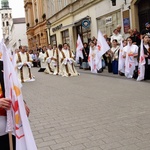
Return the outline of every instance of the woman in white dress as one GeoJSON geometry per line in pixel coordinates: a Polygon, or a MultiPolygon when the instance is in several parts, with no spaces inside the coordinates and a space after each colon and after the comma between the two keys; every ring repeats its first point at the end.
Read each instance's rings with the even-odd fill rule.
{"type": "Polygon", "coordinates": [[[137,59],[138,55],[138,46],[133,44],[132,40],[129,36],[127,39],[128,45],[123,48],[125,60],[125,76],[128,78],[133,78],[134,70],[138,67],[138,63],[137,59]]]}

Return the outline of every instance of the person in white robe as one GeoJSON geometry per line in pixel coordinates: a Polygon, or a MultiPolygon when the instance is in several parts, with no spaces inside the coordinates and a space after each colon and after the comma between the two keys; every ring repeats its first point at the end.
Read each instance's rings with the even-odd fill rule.
{"type": "Polygon", "coordinates": [[[38,72],[44,72],[46,68],[46,61],[45,63],[46,52],[47,48],[46,50],[46,46],[43,46],[43,48],[41,52],[39,53],[39,57],[38,57],[40,61],[40,66],[41,66],[38,72]]]}
{"type": "Polygon", "coordinates": [[[74,55],[72,51],[67,49],[69,48],[68,47],[67,43],[64,43],[63,46],[63,48],[60,52],[61,68],[61,73],[63,77],[74,76],[78,76],[79,74],[76,70],[75,68],[75,64],[74,55]]]}
{"type": "Polygon", "coordinates": [[[96,46],[95,45],[94,41],[91,41],[90,44],[90,51],[88,59],[89,66],[90,66],[92,74],[93,73],[97,73],[100,68],[102,68],[102,59],[98,57],[98,47],[96,46]]]}
{"type": "Polygon", "coordinates": [[[17,72],[19,80],[23,83],[24,82],[26,82],[35,81],[34,77],[31,72],[31,68],[33,64],[32,63],[32,59],[28,52],[26,52],[27,50],[26,46],[22,46],[22,48],[20,52],[16,54],[16,58],[17,72]]]}
{"type": "Polygon", "coordinates": [[[138,46],[133,44],[132,41],[132,40],[129,36],[127,39],[128,45],[123,48],[125,60],[125,76],[128,78],[133,78],[134,71],[136,68],[137,66],[138,68],[138,63],[137,59],[138,53],[138,46]]]}
{"type": "Polygon", "coordinates": [[[49,45],[47,50],[46,53],[45,61],[46,63],[46,68],[44,72],[48,74],[53,74],[56,66],[56,64],[53,57],[54,57],[54,51],[51,46],[52,45],[49,45]]]}
{"type": "Polygon", "coordinates": [[[56,63],[56,66],[54,71],[54,75],[62,75],[62,71],[61,64],[60,54],[62,49],[62,44],[60,44],[59,43],[58,48],[55,49],[54,55],[54,59],[56,63]]]}
{"type": "Polygon", "coordinates": [[[116,39],[118,41],[119,45],[123,39],[122,35],[119,33],[117,29],[114,29],[113,34],[111,37],[111,44],[113,40],[116,39]]]}
{"type": "Polygon", "coordinates": [[[120,76],[124,76],[125,70],[125,59],[124,55],[125,51],[124,53],[124,48],[127,44],[127,41],[125,40],[123,40],[120,45],[119,55],[119,59],[118,68],[119,74],[120,76]]]}

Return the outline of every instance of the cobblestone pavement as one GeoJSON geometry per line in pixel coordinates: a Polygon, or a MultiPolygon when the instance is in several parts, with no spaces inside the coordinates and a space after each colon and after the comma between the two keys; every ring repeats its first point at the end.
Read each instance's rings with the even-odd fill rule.
{"type": "Polygon", "coordinates": [[[30,120],[33,133],[39,150],[150,150],[150,82],[137,82],[131,79],[127,79],[124,77],[120,77],[106,73],[98,74],[99,75],[92,74],[88,71],[80,70],[81,74],[80,76],[67,78],[58,76],[55,76],[37,72],[38,68],[33,68],[33,72],[36,78],[35,82],[23,84],[23,95],[31,109],[30,120]]]}

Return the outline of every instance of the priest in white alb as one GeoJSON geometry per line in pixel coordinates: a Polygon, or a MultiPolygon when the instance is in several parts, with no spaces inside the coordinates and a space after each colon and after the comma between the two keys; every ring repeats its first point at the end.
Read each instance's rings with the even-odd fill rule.
{"type": "Polygon", "coordinates": [[[53,50],[51,45],[49,45],[47,50],[46,53],[45,61],[46,63],[46,68],[44,72],[49,74],[53,74],[55,69],[56,65],[54,58],[54,48],[53,50]]]}
{"type": "Polygon", "coordinates": [[[60,55],[61,65],[62,76],[68,77],[69,76],[77,76],[79,75],[75,68],[74,63],[75,65],[74,55],[71,50],[68,50],[68,47],[66,42],[65,44],[64,42],[62,51],[60,51],[60,55]]]}
{"type": "Polygon", "coordinates": [[[28,52],[25,51],[27,50],[26,46],[22,46],[22,48],[20,52],[16,54],[16,58],[17,72],[19,80],[23,83],[24,82],[28,82],[33,81],[35,80],[31,72],[31,68],[33,64],[32,63],[32,59],[28,52]]]}

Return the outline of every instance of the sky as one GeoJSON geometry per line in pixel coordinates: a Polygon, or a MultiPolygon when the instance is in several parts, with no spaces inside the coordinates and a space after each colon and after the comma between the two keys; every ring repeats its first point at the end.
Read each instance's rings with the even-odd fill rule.
{"type": "MultiPolygon", "coordinates": [[[[24,4],[24,0],[9,0],[9,7],[12,8],[12,17],[14,18],[18,18],[25,17],[24,4]]],[[[2,36],[1,21],[0,19],[0,36],[2,36]]],[[[0,9],[1,7],[1,0],[0,1],[0,9]]]]}
{"type": "Polygon", "coordinates": [[[9,5],[11,9],[12,7],[12,17],[15,18],[25,17],[24,4],[24,0],[9,0],[9,5]]]}

